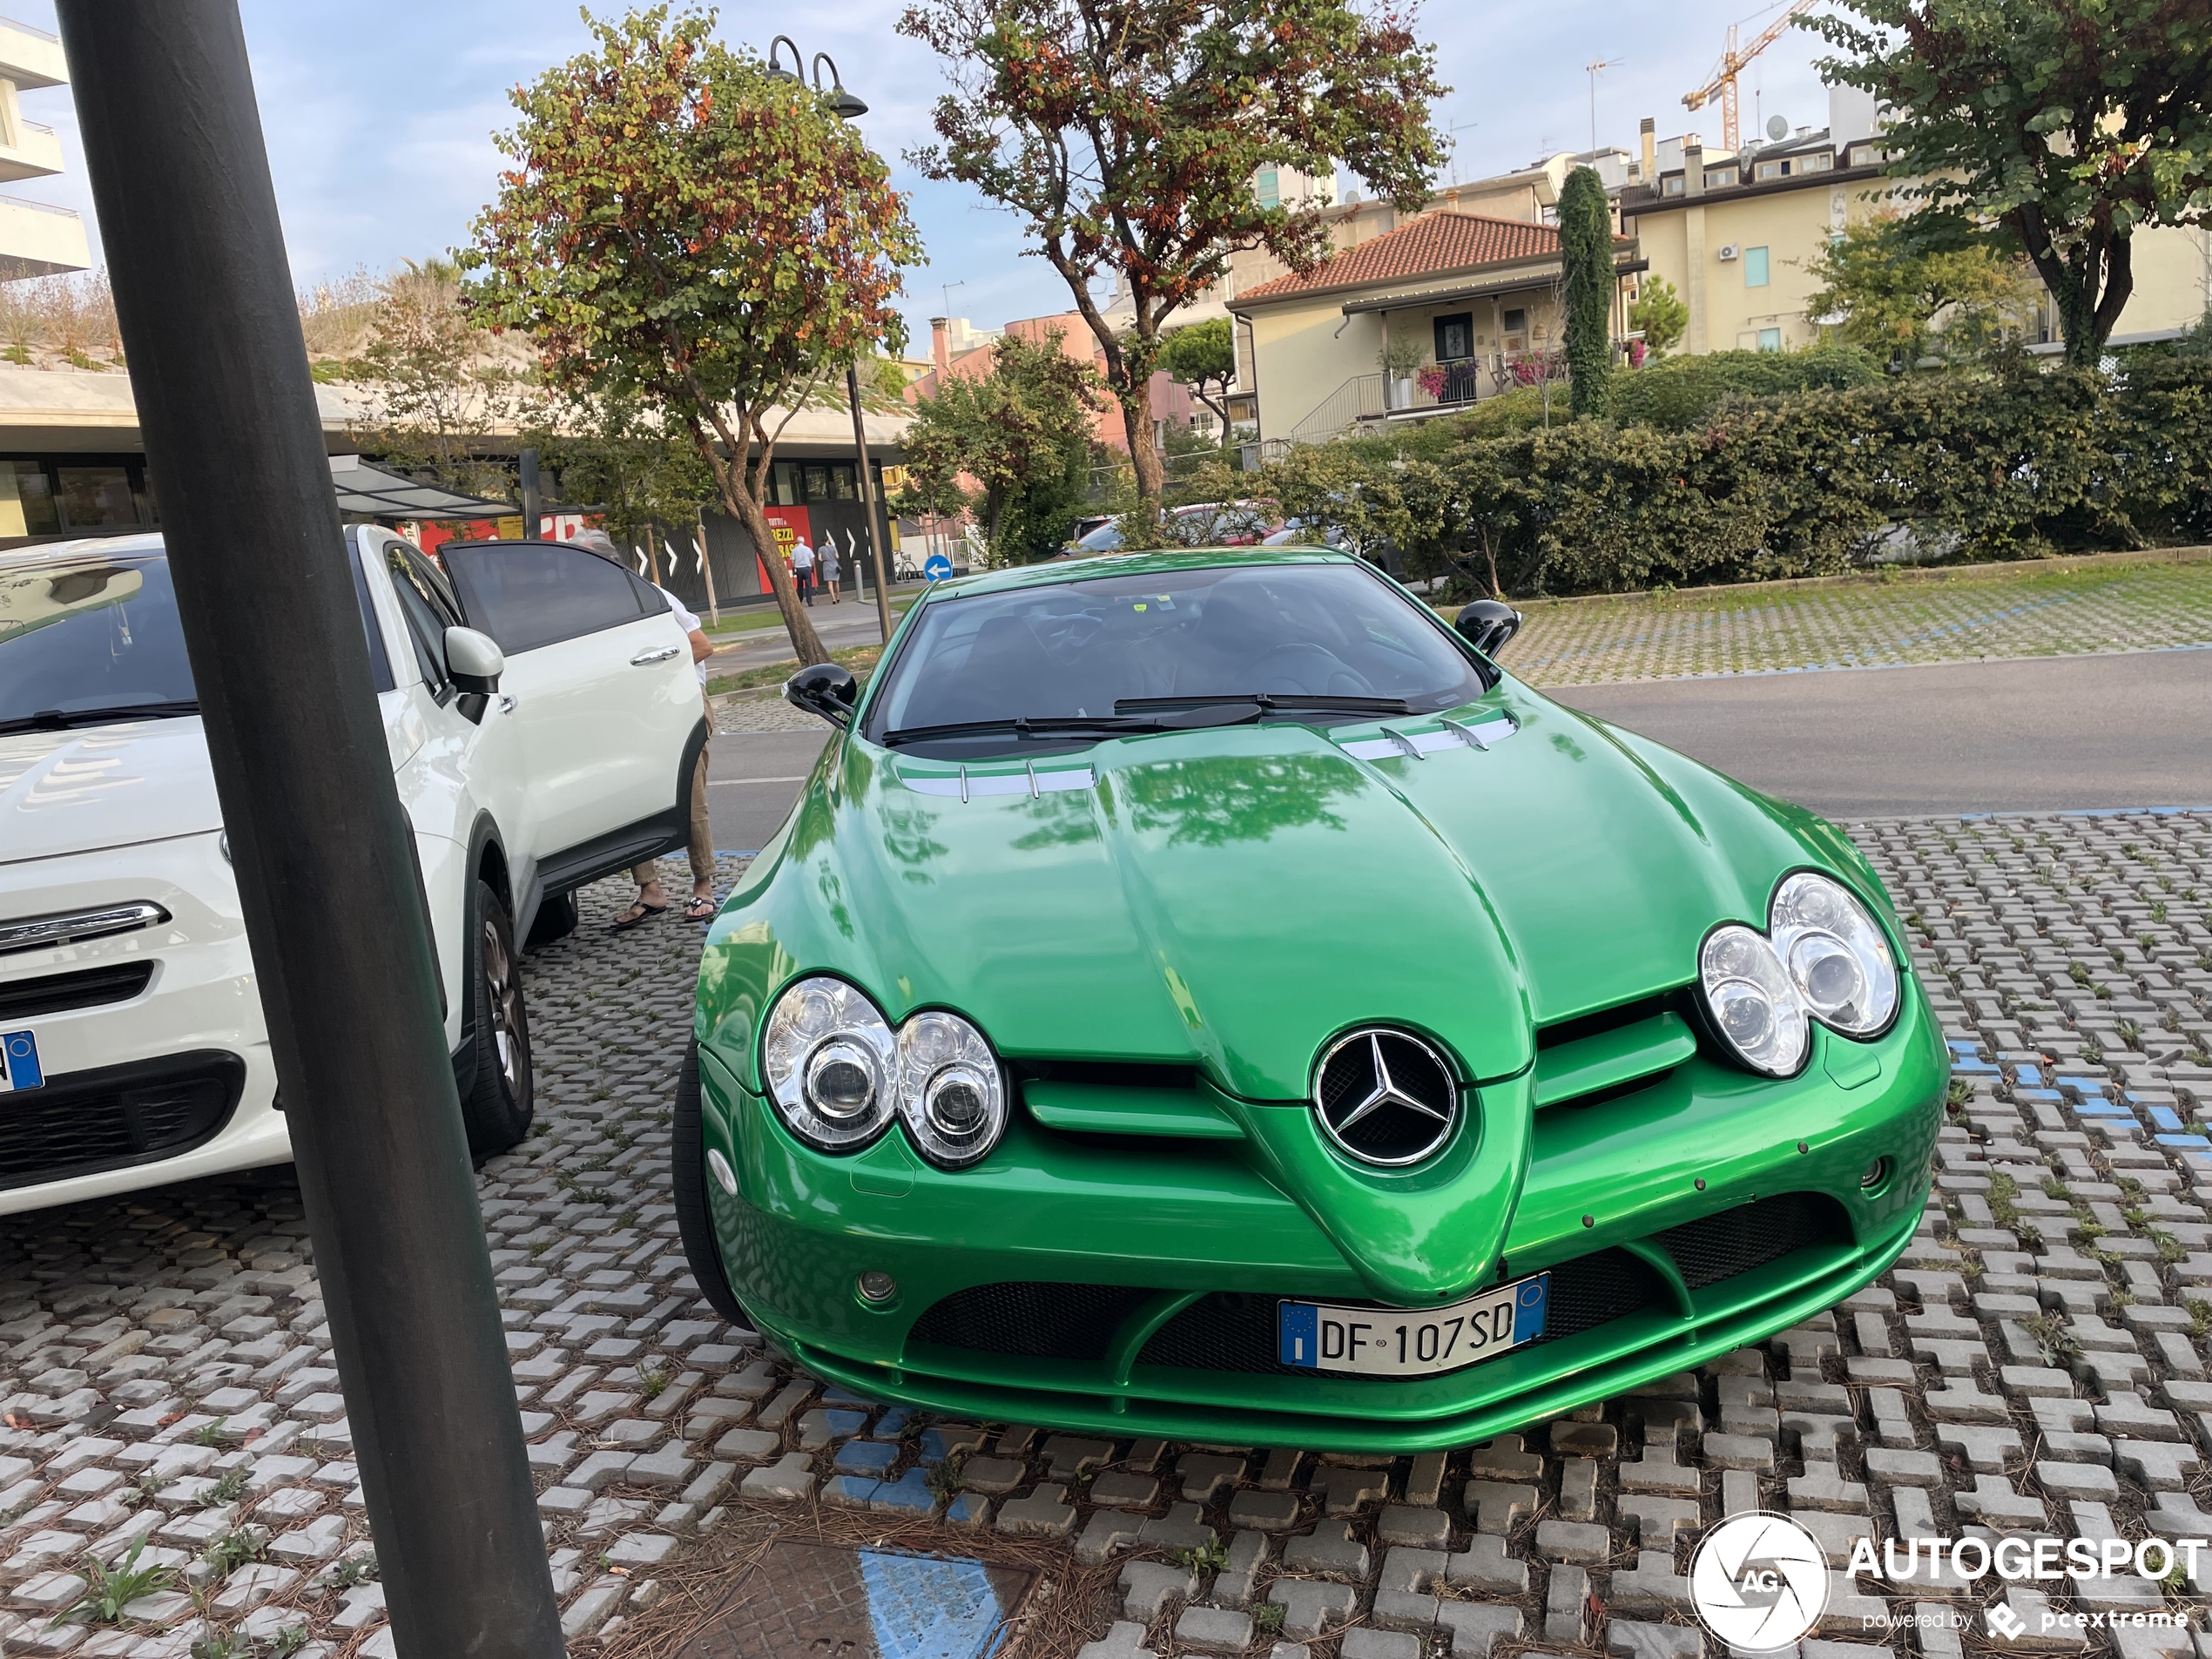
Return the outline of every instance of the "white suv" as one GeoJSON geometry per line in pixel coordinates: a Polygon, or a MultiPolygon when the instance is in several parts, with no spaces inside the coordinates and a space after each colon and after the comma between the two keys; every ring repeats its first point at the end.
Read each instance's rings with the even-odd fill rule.
{"type": "MultiPolygon", "coordinates": [[[[130,536],[0,551],[0,1214],[289,1160],[289,1145],[165,553],[158,536],[130,536]]],[[[367,526],[346,534],[396,787],[411,821],[444,995],[447,1028],[472,1151],[484,1157],[519,1141],[530,1124],[533,1070],[515,941],[545,942],[576,926],[574,887],[685,842],[691,777],[707,730],[687,641],[660,591],[613,563],[560,543],[448,543],[442,568],[398,536],[367,526]]]]}

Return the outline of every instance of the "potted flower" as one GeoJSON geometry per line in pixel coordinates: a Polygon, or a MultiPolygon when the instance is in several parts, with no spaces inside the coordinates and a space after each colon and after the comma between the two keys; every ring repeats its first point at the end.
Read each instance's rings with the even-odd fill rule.
{"type": "Polygon", "coordinates": [[[1430,364],[1422,368],[1416,377],[1419,386],[1433,401],[1442,401],[1449,381],[1449,374],[1441,364],[1430,364]]]}
{"type": "Polygon", "coordinates": [[[1390,394],[1386,407],[1400,409],[1412,407],[1415,371],[1422,366],[1426,357],[1419,343],[1411,338],[1386,334],[1379,358],[1390,394]]]}

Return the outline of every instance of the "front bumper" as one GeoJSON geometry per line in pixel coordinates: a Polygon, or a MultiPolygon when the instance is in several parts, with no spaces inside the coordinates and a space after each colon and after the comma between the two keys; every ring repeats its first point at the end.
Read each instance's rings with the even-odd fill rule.
{"type": "MultiPolygon", "coordinates": [[[[1761,1079],[1700,1055],[1633,1094],[1534,1113],[1528,1169],[1512,1215],[1500,1278],[1552,1269],[1558,1312],[1544,1340],[1441,1377],[1386,1380],[1290,1370],[1272,1362],[1275,1298],[1372,1301],[1374,1292],[1303,1209],[1258,1172],[1248,1143],[1107,1142],[1047,1132],[1018,1112],[999,1149],[978,1169],[947,1175],[912,1157],[894,1130],[858,1157],[826,1158],[799,1146],[709,1049],[701,1050],[703,1134],[737,1173],[738,1194],[709,1187],[718,1241],[733,1291],[757,1321],[811,1370],[864,1394],[950,1413],[1110,1434],[1399,1453],[1467,1444],[1623,1392],[1771,1334],[1836,1303],[1889,1266],[1912,1237],[1927,1190],[1948,1062],[1924,995],[1911,979],[1897,1025],[1871,1045],[1818,1035],[1811,1062],[1795,1080],[1761,1079]],[[870,1268],[892,1274],[900,1293],[881,1308],[860,1301],[854,1280],[870,1268]],[[1860,1177],[1884,1158],[1890,1174],[1870,1192],[1860,1177]]],[[[1484,1111],[1529,1111],[1527,1075],[1482,1091],[1484,1111]]],[[[1471,1287],[1437,1284],[1440,1301],[1471,1287]]]]}

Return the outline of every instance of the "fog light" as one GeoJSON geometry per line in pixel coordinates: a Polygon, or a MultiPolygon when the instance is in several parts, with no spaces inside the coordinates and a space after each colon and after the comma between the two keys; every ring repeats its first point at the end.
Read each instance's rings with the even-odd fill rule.
{"type": "Polygon", "coordinates": [[[1887,1178],[1891,1164],[1887,1158],[1877,1158],[1860,1177],[1860,1185],[1863,1190],[1871,1191],[1880,1187],[1887,1178]]]}
{"type": "Polygon", "coordinates": [[[898,1290],[895,1281],[891,1276],[880,1271],[871,1270],[861,1273],[858,1278],[857,1288],[863,1300],[874,1305],[887,1304],[895,1298],[898,1290]]]}

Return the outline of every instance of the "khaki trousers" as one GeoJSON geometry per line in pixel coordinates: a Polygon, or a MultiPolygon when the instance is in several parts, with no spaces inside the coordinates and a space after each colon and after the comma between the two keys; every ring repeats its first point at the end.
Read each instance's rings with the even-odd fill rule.
{"type": "MultiPolygon", "coordinates": [[[[707,798],[708,745],[703,745],[696,764],[691,786],[687,856],[694,885],[711,885],[715,875],[715,853],[707,798]]],[[[631,873],[640,886],[658,881],[658,860],[648,860],[635,867],[631,873]]],[[[711,741],[714,713],[711,700],[702,694],[711,741]]]]}

